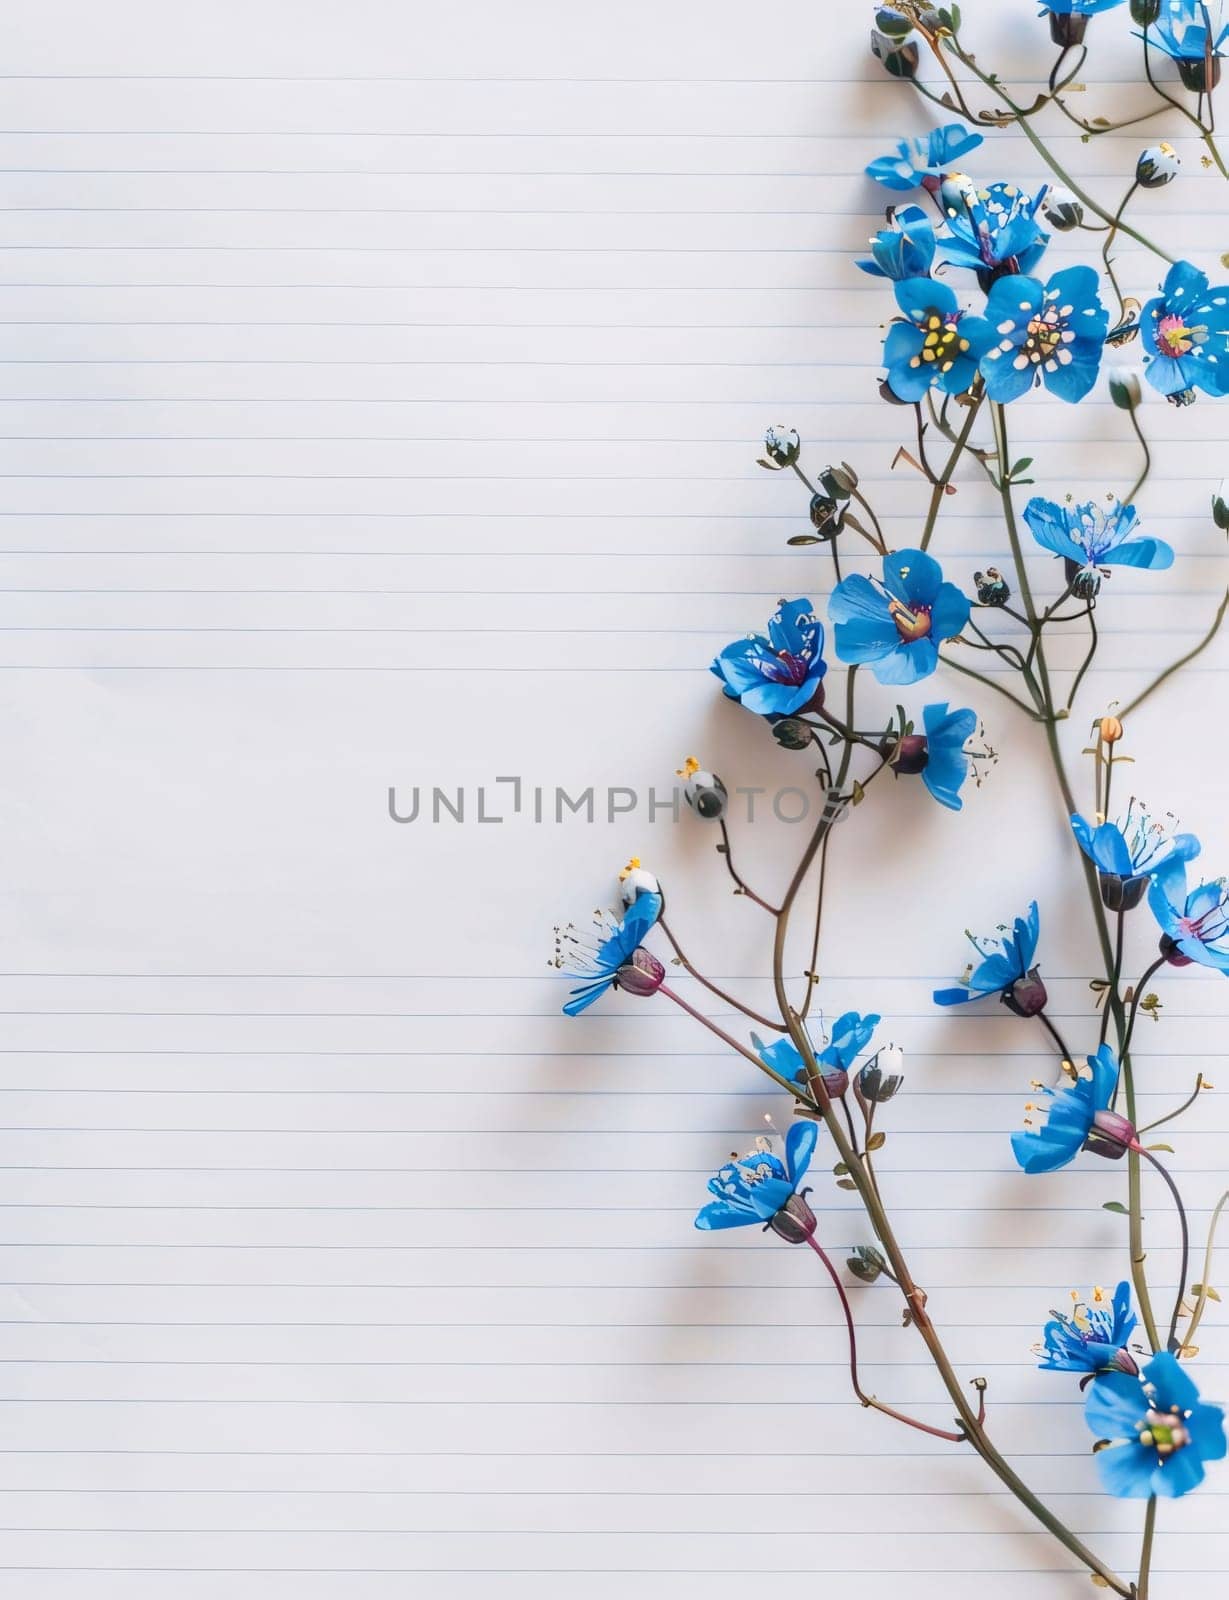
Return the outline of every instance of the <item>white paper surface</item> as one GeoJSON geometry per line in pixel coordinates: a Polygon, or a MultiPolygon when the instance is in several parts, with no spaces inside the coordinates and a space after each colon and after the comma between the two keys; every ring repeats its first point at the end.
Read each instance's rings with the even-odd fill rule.
{"type": "MultiPolygon", "coordinates": [[[[716,692],[706,661],[788,595],[829,591],[827,561],[784,545],[806,518],[798,487],[753,465],[766,423],[798,427],[814,467],[828,454],[855,462],[896,544],[917,536],[926,485],[890,462],[907,416],[877,399],[878,343],[890,296],[851,265],[884,203],[860,167],[925,117],[866,57],[864,8],[734,4],[218,3],[202,8],[21,0],[7,8],[0,94],[0,709],[4,858],[0,1366],[0,1566],[19,1600],[286,1600],[690,1594],[833,1584],[852,1600],[893,1596],[1067,1600],[1089,1586],[971,1457],[858,1409],[847,1392],[840,1314],[811,1257],[758,1236],[699,1237],[690,1224],[710,1171],[788,1108],[684,1018],[618,995],[574,1023],[546,966],[553,924],[601,903],[629,853],[661,872],[692,958],[767,1003],[767,919],[730,895],[708,833],[644,811],[692,750],[734,785],[806,784],[808,773],[716,692]],[[388,787],[467,789],[467,821],[389,821],[388,787]],[[554,792],[592,786],[599,816],[553,821],[554,792]],[[603,820],[610,786],[642,796],[635,814],[603,820]]],[[[1099,1494],[1075,1387],[1034,1368],[1029,1346],[1069,1289],[1127,1275],[1120,1173],[1092,1161],[1043,1184],[1013,1171],[1006,1137],[1049,1056],[1040,1032],[994,1008],[938,1015],[929,992],[963,965],[962,934],[1042,901],[1044,973],[1075,1048],[1092,1046],[1088,910],[1039,740],[994,701],[941,676],[934,695],[977,707],[1002,761],[957,818],[902,783],[839,838],[821,966],[824,1007],[875,1009],[908,1052],[908,1093],[889,1108],[880,1178],[961,1371],[988,1376],[995,1438],[1109,1559],[1133,1567],[1139,1513],[1099,1494]]],[[[1086,799],[1083,731],[1203,632],[1223,583],[1223,541],[1206,516],[1229,410],[1145,410],[1160,462],[1141,503],[1180,558],[1169,574],[1116,573],[1100,613],[1104,644],[1067,744],[1086,799]]],[[[1223,644],[1133,720],[1138,792],[1203,836],[1209,874],[1226,867],[1223,644]]],[[[1102,392],[1074,411],[1033,396],[1011,410],[1019,454],[1035,454],[1042,492],[1099,496],[1135,477],[1138,451],[1102,392]]],[[[1142,1104],[1157,1117],[1221,1065],[1228,991],[1214,974],[1163,983],[1163,1023],[1142,1025],[1142,1104]]],[[[1217,1592],[1229,1567],[1223,1472],[1161,1518],[1154,1600],[1217,1592]]],[[[869,1387],[942,1425],[951,1409],[888,1288],[855,1289],[869,1387]]],[[[1210,269],[1228,240],[1229,190],[1183,139],[1184,177],[1131,213],[1210,269]]],[[[1224,1111],[1209,1094],[1173,1136],[1199,1240],[1224,1181],[1224,1111]]],[[[991,500],[967,470],[934,546],[959,582],[1002,551],[991,500]]],[[[1035,77],[1045,25],[1015,1],[982,8],[985,57],[1035,77]]],[[[735,831],[741,869],[770,890],[785,883],[803,833],[767,819],[735,831]]],[[[1140,139],[1054,143],[1115,204],[1140,139]]],[[[819,1156],[823,1235],[837,1253],[871,1237],[819,1156]]],[[[969,163],[978,174],[1042,181],[1024,140],[998,134],[969,163]]],[[[1176,1236],[1161,1192],[1147,1186],[1147,1238],[1158,1283],[1176,1273],[1176,1236]]],[[[1208,1396],[1229,1397],[1223,1318],[1212,1308],[1197,1376],[1208,1396]]],[[[1128,241],[1118,253],[1125,288],[1144,295],[1159,273],[1128,241]]],[[[1137,972],[1155,949],[1146,910],[1132,928],[1137,972]]],[[[1102,39],[1126,35],[1125,12],[1093,24],[1102,39]]],[[[1101,80],[1129,77],[1113,49],[1101,80]]]]}

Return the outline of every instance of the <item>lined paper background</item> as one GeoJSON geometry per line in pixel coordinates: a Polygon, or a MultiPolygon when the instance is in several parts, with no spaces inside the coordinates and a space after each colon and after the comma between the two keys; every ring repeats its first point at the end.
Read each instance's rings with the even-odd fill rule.
{"type": "MultiPolygon", "coordinates": [[[[699,964],[768,1004],[766,919],[730,895],[706,831],[656,819],[476,822],[477,785],[668,787],[691,750],[735,784],[807,784],[809,772],[717,696],[703,666],[722,642],[763,622],[779,595],[828,592],[828,564],[784,544],[806,521],[798,487],[753,465],[766,423],[798,427],[809,462],[853,460],[895,543],[917,537],[927,488],[891,463],[903,417],[876,397],[885,291],[851,266],[885,200],[858,174],[895,133],[924,126],[918,107],[865,57],[862,9],[779,4],[761,21],[730,0],[623,6],[219,3],[204,9],[21,0],[7,10],[0,90],[0,645],[4,824],[0,1396],[0,1564],[21,1600],[443,1596],[666,1595],[833,1582],[855,1600],[896,1593],[1065,1600],[1088,1586],[972,1459],[857,1409],[847,1393],[839,1312],[810,1258],[756,1234],[701,1239],[690,1226],[709,1171],[787,1109],[686,1019],[618,995],[573,1023],[545,966],[552,924],[597,904],[632,851],[664,876],[676,929],[699,964]],[[390,823],[387,788],[468,787],[468,821],[390,823]]],[[[954,676],[935,691],[978,708],[1002,760],[960,818],[938,813],[914,784],[875,797],[834,851],[820,1003],[878,1010],[908,1053],[909,1093],[891,1106],[880,1171],[913,1263],[962,1371],[987,1376],[995,1438],[1108,1559],[1132,1567],[1139,1511],[1100,1497],[1075,1390],[1033,1368],[1029,1345],[1069,1288],[1126,1275],[1120,1172],[1091,1160],[1045,1184],[1012,1172],[1007,1142],[1033,1078],[1054,1069],[1041,1034],[998,1009],[937,1016],[929,992],[964,964],[962,934],[1042,901],[1044,973],[1074,1048],[1092,1045],[1088,909],[1038,740],[954,676]]],[[[1205,507],[1223,467],[1224,407],[1143,413],[1159,462],[1141,505],[1180,558],[1167,575],[1119,573],[1107,584],[1086,717],[1131,694],[1207,626],[1223,581],[1223,548],[1205,507]]],[[[1209,874],[1224,868],[1223,645],[1134,720],[1137,791],[1204,836],[1209,874]]],[[[1012,409],[1015,443],[1051,494],[1125,491],[1139,455],[1102,391],[1075,411],[1032,397],[1012,409]]],[[[1197,972],[1163,985],[1164,1022],[1142,1026],[1142,1105],[1158,1117],[1221,1065],[1225,985],[1197,972]]],[[[1228,1569],[1222,1476],[1162,1516],[1154,1600],[1213,1591],[1228,1569]]],[[[940,1424],[951,1410],[887,1289],[855,1289],[870,1387],[940,1424]]],[[[1183,180],[1136,203],[1134,218],[1210,268],[1227,244],[1227,190],[1182,139],[1183,180]]],[[[1198,1237],[1224,1182],[1224,1112],[1209,1094],[1173,1137],[1198,1237]]],[[[966,472],[935,545],[957,581],[1002,553],[991,498],[966,472]]],[[[1014,0],[981,24],[983,56],[1037,79],[1044,25],[1014,0]]],[[[764,820],[735,831],[741,869],[770,894],[785,881],[803,831],[764,820]]],[[[1053,144],[1114,205],[1138,148],[1132,134],[1084,146],[1060,127],[1053,144]]],[[[1109,41],[1094,112],[1131,102],[1125,13],[1093,25],[1109,41]]],[[[819,1157],[823,1234],[836,1252],[870,1237],[819,1157]]],[[[969,163],[979,175],[1045,176],[1022,139],[1002,133],[969,163]]],[[[1160,1285],[1178,1270],[1164,1195],[1146,1187],[1147,1237],[1160,1285]]],[[[1229,1396],[1224,1331],[1210,1315],[1201,1334],[1204,1391],[1229,1396]]],[[[1147,293],[1158,267],[1123,245],[1123,286],[1147,293]]],[[[1151,921],[1137,914],[1134,971],[1152,959],[1151,921]]],[[[1052,260],[1089,258],[1083,238],[1056,237],[1052,260]]],[[[1081,715],[1066,741],[1085,796],[1081,715]]],[[[1057,593],[1056,567],[1038,558],[1037,589],[1057,593]]]]}

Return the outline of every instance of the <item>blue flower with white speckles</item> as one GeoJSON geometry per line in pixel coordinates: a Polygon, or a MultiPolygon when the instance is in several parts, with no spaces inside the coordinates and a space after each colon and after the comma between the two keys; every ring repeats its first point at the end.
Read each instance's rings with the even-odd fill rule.
{"type": "Polygon", "coordinates": [[[1188,262],[1180,260],[1169,269],[1159,295],[1146,303],[1141,316],[1141,340],[1146,377],[1153,386],[1169,398],[1194,399],[1194,391],[1201,390],[1213,396],[1222,396],[1229,387],[1229,287],[1210,287],[1207,275],[1188,262]]]}
{"type": "Polygon", "coordinates": [[[976,339],[986,347],[979,364],[989,398],[996,403],[1010,403],[1040,382],[1059,399],[1078,403],[1092,388],[1098,376],[1109,316],[1098,295],[1098,276],[1093,268],[1079,264],[1055,273],[1044,286],[1038,279],[1017,274],[999,278],[990,289],[984,319],[966,318],[965,333],[977,323],[976,339]]]}
{"type": "Polygon", "coordinates": [[[942,184],[941,197],[951,237],[945,240],[945,264],[976,270],[982,287],[988,290],[995,278],[1007,274],[1028,274],[1039,262],[1050,239],[1036,220],[1049,191],[1044,187],[1032,197],[1014,185],[1000,182],[981,187],[962,174],[954,174],[942,184]]]}

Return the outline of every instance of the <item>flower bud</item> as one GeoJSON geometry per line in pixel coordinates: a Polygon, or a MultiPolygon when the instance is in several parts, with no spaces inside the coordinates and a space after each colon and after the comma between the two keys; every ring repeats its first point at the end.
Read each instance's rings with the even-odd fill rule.
{"type": "Polygon", "coordinates": [[[882,62],[885,69],[890,75],[904,79],[912,79],[916,74],[921,54],[916,43],[895,38],[876,30],[871,34],[871,50],[873,55],[882,62]]]}
{"type": "Polygon", "coordinates": [[[1212,500],[1212,514],[1215,525],[1222,531],[1229,531],[1229,499],[1226,494],[1229,489],[1229,480],[1225,480],[1213,495],[1212,500]]]}
{"type": "Polygon", "coordinates": [[[701,818],[707,821],[718,821],[725,812],[728,796],[725,784],[716,774],[702,769],[694,757],[687,757],[683,767],[677,770],[677,776],[684,779],[684,798],[689,807],[701,818]]]}
{"type": "Polygon", "coordinates": [[[825,494],[817,493],[811,499],[809,510],[810,519],[815,530],[824,539],[832,539],[840,530],[842,518],[841,509],[836,500],[825,494]]]}
{"type": "Polygon", "coordinates": [[[783,717],[772,723],[773,737],[782,748],[796,751],[808,748],[814,741],[815,736],[810,726],[797,717],[783,717]]]}
{"type": "Polygon", "coordinates": [[[619,874],[620,896],[624,906],[630,908],[641,892],[660,893],[660,883],[654,874],[642,868],[640,858],[634,856],[619,874]]]}
{"type": "Polygon", "coordinates": [[[1110,398],[1116,407],[1125,411],[1132,412],[1140,405],[1142,398],[1141,384],[1136,373],[1128,369],[1114,369],[1109,372],[1108,383],[1110,398]]]}
{"type": "Polygon", "coordinates": [[[1060,232],[1072,231],[1083,222],[1085,211],[1082,203],[1067,191],[1056,188],[1049,193],[1043,208],[1043,216],[1053,229],[1060,232]]]}
{"type": "Polygon", "coordinates": [[[859,1100],[876,1103],[883,1103],[891,1099],[899,1090],[903,1082],[901,1071],[904,1061],[904,1053],[900,1048],[890,1044],[878,1051],[873,1059],[861,1068],[856,1081],[856,1090],[859,1100]]]}
{"type": "Polygon", "coordinates": [[[1120,1159],[1136,1138],[1136,1131],[1133,1125],[1121,1114],[1108,1110],[1098,1110],[1094,1115],[1093,1128],[1083,1146],[1084,1150],[1113,1160],[1120,1159]]]}
{"type": "Polygon", "coordinates": [[[1125,912],[1135,909],[1140,903],[1147,887],[1147,876],[1123,877],[1117,874],[1103,872],[1098,875],[1102,902],[1112,912],[1125,912]]]}
{"type": "Polygon", "coordinates": [[[629,960],[618,969],[615,981],[617,987],[629,994],[639,997],[648,997],[656,993],[665,980],[665,968],[658,958],[642,946],[634,950],[629,960]]]}
{"type": "Polygon", "coordinates": [[[1011,597],[1010,587],[997,568],[990,567],[985,572],[977,571],[974,575],[977,600],[981,605],[989,607],[1000,607],[1006,605],[1011,597]]]}
{"type": "Polygon", "coordinates": [[[815,1234],[817,1224],[815,1215],[803,1195],[795,1193],[770,1220],[770,1228],[787,1242],[797,1244],[804,1243],[815,1234]]]}
{"type": "Polygon", "coordinates": [[[859,479],[855,470],[845,462],[837,466],[826,466],[819,475],[819,481],[826,494],[837,500],[848,500],[857,487],[859,479]]]}
{"type": "Polygon", "coordinates": [[[1048,1001],[1047,990],[1039,974],[1039,969],[1035,966],[1026,974],[1014,982],[1002,995],[1002,1003],[1017,1016],[1028,1018],[1035,1017],[1044,1010],[1048,1001]]]}
{"type": "Polygon", "coordinates": [[[777,427],[771,427],[766,430],[764,441],[765,451],[771,461],[780,467],[791,467],[800,457],[800,438],[796,430],[777,427]]]}
{"type": "Polygon", "coordinates": [[[1122,722],[1116,716],[1106,715],[1097,723],[1097,729],[1100,740],[1108,744],[1116,743],[1123,737],[1124,731],[1122,722]]]}
{"type": "Polygon", "coordinates": [[[1136,181],[1141,187],[1152,189],[1165,186],[1177,176],[1181,162],[1176,150],[1166,141],[1142,150],[1137,162],[1136,181]]]}
{"type": "Polygon", "coordinates": [[[1146,27],[1155,23],[1161,15],[1163,0],[1130,0],[1129,9],[1133,21],[1140,27],[1146,27]]]}

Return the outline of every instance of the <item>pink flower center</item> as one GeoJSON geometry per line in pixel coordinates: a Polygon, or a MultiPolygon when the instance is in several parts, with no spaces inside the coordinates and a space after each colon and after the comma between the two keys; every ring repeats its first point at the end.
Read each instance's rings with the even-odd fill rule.
{"type": "Polygon", "coordinates": [[[1180,316],[1171,314],[1162,318],[1157,329],[1157,344],[1162,353],[1171,357],[1183,356],[1192,349],[1195,341],[1193,333],[1186,325],[1180,316]]]}

